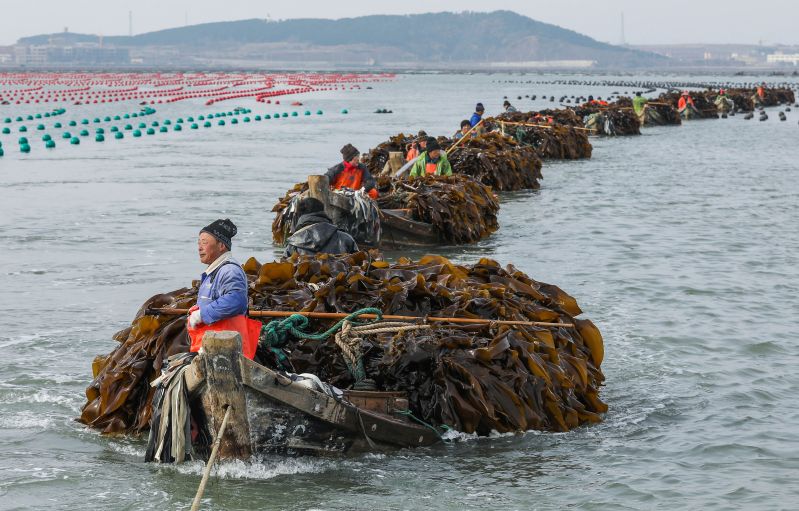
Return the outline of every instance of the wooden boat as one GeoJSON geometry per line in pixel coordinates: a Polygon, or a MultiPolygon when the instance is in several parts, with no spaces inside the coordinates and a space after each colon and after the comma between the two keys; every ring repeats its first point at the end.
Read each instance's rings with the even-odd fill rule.
{"type": "MultiPolygon", "coordinates": [[[[385,249],[394,249],[411,246],[417,246],[421,247],[441,245],[443,241],[438,228],[428,223],[418,221],[411,218],[410,210],[402,209],[380,209],[381,236],[380,241],[373,246],[385,249]]],[[[310,197],[320,200],[325,206],[326,213],[337,223],[337,219],[348,215],[352,210],[352,201],[341,194],[330,192],[327,176],[309,176],[308,180],[309,188],[308,192],[310,197]]]]}
{"type": "MultiPolygon", "coordinates": [[[[367,451],[375,451],[432,445],[440,441],[439,433],[408,418],[408,400],[402,392],[345,391],[340,395],[327,393],[309,384],[309,380],[296,381],[284,373],[276,372],[242,356],[240,335],[235,332],[207,332],[203,339],[203,349],[193,360],[184,374],[193,416],[207,432],[199,438],[213,439],[219,430],[226,412],[230,408],[227,424],[222,436],[219,454],[221,458],[245,459],[262,454],[340,454],[367,451]]],[[[209,445],[194,445],[197,453],[207,452],[209,445]]]]}

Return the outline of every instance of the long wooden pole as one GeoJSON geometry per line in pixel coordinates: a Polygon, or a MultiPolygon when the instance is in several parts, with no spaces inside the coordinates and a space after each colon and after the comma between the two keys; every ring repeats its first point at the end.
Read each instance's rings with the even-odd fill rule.
{"type": "Polygon", "coordinates": [[[463,141],[476,129],[483,123],[485,119],[481,117],[481,120],[474,126],[462,137],[454,143],[451,147],[447,149],[446,153],[448,157],[459,145],[463,141]]]}
{"type": "Polygon", "coordinates": [[[596,130],[593,128],[589,128],[572,126],[562,125],[557,126],[549,125],[543,125],[539,124],[518,122],[504,121],[500,121],[501,123],[511,125],[517,125],[521,126],[538,128],[547,129],[553,129],[556,127],[561,127],[579,130],[592,131],[596,130]]]}
{"type": "MultiPolygon", "coordinates": [[[[383,320],[415,322],[425,321],[436,322],[447,322],[459,324],[466,324],[485,325],[489,324],[504,325],[562,327],[570,328],[575,326],[571,323],[540,322],[509,320],[493,320],[478,318],[427,317],[392,315],[382,315],[383,320]]],[[[343,313],[276,311],[249,309],[248,316],[254,317],[282,318],[297,314],[314,319],[336,320],[345,318],[349,314],[343,313]]],[[[183,315],[187,314],[189,309],[160,308],[162,309],[148,309],[147,314],[183,315]]],[[[358,318],[367,319],[379,319],[376,314],[363,314],[358,318]]]]}
{"type": "Polygon", "coordinates": [[[211,468],[217,456],[221,441],[223,435],[227,425],[231,407],[227,406],[223,420],[213,445],[211,454],[205,467],[201,482],[192,504],[191,511],[197,511],[210,475],[211,468]]]}

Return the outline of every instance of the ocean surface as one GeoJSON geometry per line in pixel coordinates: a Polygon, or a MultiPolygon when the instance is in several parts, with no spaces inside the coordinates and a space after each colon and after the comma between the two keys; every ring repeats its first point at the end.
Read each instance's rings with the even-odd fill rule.
{"type": "MultiPolygon", "coordinates": [[[[799,306],[799,108],[780,123],[774,107],[767,122],[735,118],[689,122],[680,127],[645,128],[640,137],[594,138],[592,160],[545,163],[540,191],[503,194],[499,232],[476,246],[443,248],[439,252],[465,264],[486,257],[514,264],[537,280],[558,285],[573,296],[604,334],[606,385],[601,395],[610,408],[603,423],[562,434],[534,432],[477,439],[458,434],[452,443],[431,448],[338,459],[277,457],[218,465],[205,495],[203,509],[376,510],[734,509],[771,510],[799,508],[799,352],[797,334],[799,306]]],[[[451,134],[481,100],[490,114],[498,113],[505,95],[521,110],[548,108],[558,103],[515,99],[521,95],[606,95],[635,88],[545,84],[538,81],[602,79],[591,75],[407,75],[369,89],[315,93],[290,98],[324,114],[149,136],[71,146],[51,131],[59,147],[47,152],[35,131],[32,154],[20,155],[15,135],[0,135],[6,153],[0,163],[0,509],[189,509],[203,465],[161,466],[143,463],[145,439],[106,438],[74,421],[84,403],[93,357],[116,347],[111,335],[128,324],[142,302],[152,295],[186,286],[204,270],[196,255],[197,230],[218,217],[230,218],[239,226],[233,253],[240,259],[272,260],[279,251],[271,242],[272,205],[291,185],[339,161],[339,148],[349,142],[364,151],[400,131],[451,134]],[[391,108],[393,115],[374,115],[376,108],[391,108]]],[[[257,114],[291,111],[291,107],[240,100],[210,106],[186,101],[160,106],[147,122],[247,107],[257,114]]],[[[136,104],[69,106],[63,120],[138,111],[136,104]]],[[[44,108],[0,106],[1,117],[41,112],[44,108]]],[[[641,79],[734,80],[730,77],[645,76],[641,79]]]]}

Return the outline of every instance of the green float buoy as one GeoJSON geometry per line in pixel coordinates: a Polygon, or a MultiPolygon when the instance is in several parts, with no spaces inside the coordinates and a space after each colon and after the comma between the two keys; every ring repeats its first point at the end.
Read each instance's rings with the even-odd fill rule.
{"type": "Polygon", "coordinates": [[[343,114],[347,114],[349,113],[348,110],[349,109],[342,109],[341,113],[343,114]]]}
{"type": "Polygon", "coordinates": [[[232,123],[230,124],[238,124],[238,119],[234,118],[232,118],[230,122],[232,123]]]}
{"type": "Polygon", "coordinates": [[[124,130],[128,130],[128,131],[133,129],[133,128],[131,124],[127,124],[124,126],[124,130]]]}
{"type": "Polygon", "coordinates": [[[192,123],[190,127],[191,129],[195,130],[199,128],[198,124],[196,123],[192,123]]]}
{"type": "Polygon", "coordinates": [[[57,121],[54,125],[54,128],[58,129],[62,128],[62,123],[58,122],[57,121]]]}
{"type": "Polygon", "coordinates": [[[31,149],[29,144],[25,143],[27,144],[21,144],[20,147],[20,151],[24,153],[29,153],[31,149]]]}
{"type": "Polygon", "coordinates": [[[103,118],[104,122],[109,122],[111,121],[111,117],[109,116],[107,116],[103,118]]]}
{"type": "Polygon", "coordinates": [[[38,125],[37,126],[37,130],[41,131],[45,130],[45,125],[41,124],[40,124],[38,125]]]}
{"type": "Polygon", "coordinates": [[[159,122],[157,121],[153,121],[151,124],[152,127],[157,127],[159,126],[159,122]]]}
{"type": "Polygon", "coordinates": [[[27,132],[27,127],[23,125],[24,126],[20,126],[19,131],[20,132],[27,132]]]}
{"type": "Polygon", "coordinates": [[[55,141],[51,140],[47,140],[45,144],[45,146],[47,149],[51,149],[56,147],[56,145],[55,141]]]}
{"type": "Polygon", "coordinates": [[[34,119],[32,115],[28,115],[26,118],[28,121],[29,119],[29,121],[34,119]]]}
{"type": "Polygon", "coordinates": [[[167,119],[165,120],[164,120],[163,124],[167,126],[171,125],[172,124],[171,120],[167,119]]]}
{"type": "Polygon", "coordinates": [[[142,134],[140,130],[137,129],[132,132],[133,137],[141,137],[142,134]]]}
{"type": "Polygon", "coordinates": [[[183,118],[178,118],[176,121],[176,123],[181,124],[184,122],[183,118]]]}
{"type": "Polygon", "coordinates": [[[173,128],[174,131],[182,131],[182,126],[180,124],[176,124],[173,128]]]}
{"type": "Polygon", "coordinates": [[[79,145],[80,143],[80,139],[77,137],[72,137],[70,140],[70,144],[73,145],[79,145]]]}
{"type": "Polygon", "coordinates": [[[201,114],[198,118],[198,120],[203,121],[201,120],[205,120],[205,117],[202,115],[201,114]]]}
{"type": "Polygon", "coordinates": [[[113,126],[110,128],[110,132],[115,133],[119,131],[119,128],[117,126],[113,126]]]}
{"type": "Polygon", "coordinates": [[[261,121],[262,119],[263,118],[259,115],[257,115],[254,117],[254,121],[261,121]]]}
{"type": "Polygon", "coordinates": [[[104,142],[105,140],[105,138],[103,134],[97,134],[95,138],[95,141],[98,142],[104,142]]]}
{"type": "Polygon", "coordinates": [[[124,114],[123,117],[124,119],[128,119],[130,118],[130,114],[124,114]]]}
{"type": "Polygon", "coordinates": [[[71,133],[67,132],[65,132],[62,134],[62,138],[65,139],[70,139],[72,137],[71,133]]]}
{"type": "Polygon", "coordinates": [[[50,113],[46,113],[45,112],[44,117],[47,118],[51,117],[51,114],[50,113]]]}
{"type": "Polygon", "coordinates": [[[220,119],[218,123],[219,126],[224,126],[226,124],[224,120],[220,119]]]}
{"type": "Polygon", "coordinates": [[[96,123],[100,123],[101,121],[101,119],[99,118],[94,118],[93,122],[96,123]]]}
{"type": "Polygon", "coordinates": [[[282,117],[286,118],[287,116],[288,118],[288,113],[284,112],[282,115],[282,117]]]}
{"type": "Polygon", "coordinates": [[[187,122],[191,122],[190,123],[195,121],[195,120],[192,116],[188,116],[190,117],[187,117],[187,122]]]}
{"type": "Polygon", "coordinates": [[[304,115],[309,116],[311,115],[311,111],[307,110],[304,113],[304,115]]]}
{"type": "Polygon", "coordinates": [[[120,119],[122,118],[118,115],[116,115],[112,118],[116,121],[122,120],[120,119]]]}
{"type": "Polygon", "coordinates": [[[144,124],[143,122],[141,123],[139,123],[138,127],[139,129],[143,129],[147,127],[145,122],[144,124]]]}
{"type": "Polygon", "coordinates": [[[69,121],[68,125],[72,127],[77,126],[77,122],[73,120],[72,120],[70,121],[69,121]]]}
{"type": "Polygon", "coordinates": [[[97,128],[95,132],[97,134],[104,134],[105,132],[106,131],[102,128],[97,128]]]}
{"type": "Polygon", "coordinates": [[[0,147],[0,157],[4,156],[4,149],[3,151],[2,147],[0,147]]]}
{"type": "Polygon", "coordinates": [[[131,113],[131,117],[136,118],[138,117],[138,114],[137,113],[133,113],[132,115],[131,113]]]}
{"type": "Polygon", "coordinates": [[[146,130],[146,134],[149,135],[154,135],[155,133],[155,129],[153,128],[149,128],[146,130]]]}
{"type": "Polygon", "coordinates": [[[292,117],[296,117],[298,116],[298,112],[294,111],[291,114],[292,117]]]}
{"type": "Polygon", "coordinates": [[[248,123],[251,121],[250,117],[246,116],[242,119],[243,122],[248,123]]]}
{"type": "Polygon", "coordinates": [[[52,140],[52,139],[51,135],[47,134],[45,134],[44,136],[43,134],[42,140],[45,142],[52,140]]]}
{"type": "Polygon", "coordinates": [[[23,117],[19,116],[15,119],[16,122],[20,122],[24,120],[23,117]]]}
{"type": "Polygon", "coordinates": [[[12,121],[12,119],[7,117],[7,118],[4,119],[4,122],[7,123],[11,123],[12,121]]]}
{"type": "Polygon", "coordinates": [[[162,126],[159,130],[159,132],[163,133],[167,133],[168,131],[168,127],[166,126],[162,126]]]}
{"type": "Polygon", "coordinates": [[[270,119],[271,119],[271,115],[269,114],[265,114],[263,117],[265,120],[270,119]]]}
{"type": "Polygon", "coordinates": [[[202,125],[206,128],[208,128],[212,126],[211,122],[209,121],[207,121],[202,125]]]}
{"type": "Polygon", "coordinates": [[[84,137],[89,135],[89,131],[85,129],[80,131],[79,136],[84,137]]]}
{"type": "Polygon", "coordinates": [[[114,136],[115,136],[115,139],[122,139],[124,138],[124,134],[121,132],[116,132],[114,136]]]}
{"type": "Polygon", "coordinates": [[[89,120],[87,119],[82,119],[80,124],[87,125],[89,124],[89,120]]]}
{"type": "Polygon", "coordinates": [[[29,142],[27,138],[25,137],[21,137],[18,139],[18,143],[21,145],[24,144],[28,144],[29,142]]]}
{"type": "Polygon", "coordinates": [[[5,134],[10,134],[11,132],[10,128],[6,127],[5,127],[2,129],[2,133],[5,134]]]}

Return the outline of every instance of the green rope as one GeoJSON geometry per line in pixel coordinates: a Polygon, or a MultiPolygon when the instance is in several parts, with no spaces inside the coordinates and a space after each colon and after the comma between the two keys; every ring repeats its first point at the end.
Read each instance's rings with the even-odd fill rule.
{"type": "MultiPolygon", "coordinates": [[[[448,442],[449,440],[445,439],[436,427],[426,422],[412,414],[411,410],[394,410],[396,414],[405,416],[418,423],[432,430],[436,435],[442,442],[448,442]]],[[[441,428],[445,432],[449,431],[453,429],[446,425],[442,425],[441,428]]]]}
{"type": "MultiPolygon", "coordinates": [[[[323,341],[340,330],[345,322],[349,321],[355,324],[367,324],[371,321],[360,322],[355,320],[360,316],[366,314],[373,314],[378,317],[373,321],[382,320],[382,310],[375,308],[363,308],[346,316],[325,332],[314,334],[306,331],[310,323],[309,318],[300,314],[294,314],[282,320],[274,320],[263,326],[259,342],[264,344],[276,357],[279,365],[284,369],[289,369],[288,359],[281,348],[292,338],[316,340],[323,341]]],[[[359,381],[365,378],[365,371],[362,360],[359,360],[358,366],[353,369],[347,361],[347,366],[354,378],[359,381]]]]}

